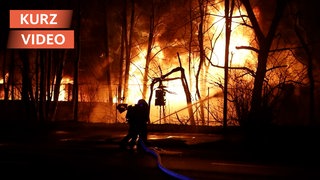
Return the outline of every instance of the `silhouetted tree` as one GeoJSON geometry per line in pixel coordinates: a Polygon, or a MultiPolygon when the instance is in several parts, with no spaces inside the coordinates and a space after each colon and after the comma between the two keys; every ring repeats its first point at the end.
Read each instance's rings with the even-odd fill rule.
{"type": "Polygon", "coordinates": [[[125,100],[125,99],[128,95],[129,77],[129,75],[131,60],[132,38],[134,29],[135,9],[135,4],[134,0],[131,1],[131,12],[129,17],[130,21],[130,26],[128,24],[128,15],[127,11],[129,10],[128,1],[129,0],[123,0],[122,3],[123,8],[122,11],[122,24],[121,29],[122,33],[121,37],[121,41],[120,62],[120,76],[118,93],[120,97],[121,100],[125,100]],[[131,27],[128,30],[128,26],[131,27]]]}
{"type": "Polygon", "coordinates": [[[110,60],[109,43],[109,34],[108,27],[109,29],[108,12],[107,4],[105,1],[104,7],[105,5],[104,10],[105,10],[104,13],[104,44],[105,60],[107,64],[106,71],[106,79],[108,95],[108,103],[112,103],[113,101],[111,81],[111,64],[110,60]]]}
{"type": "Polygon", "coordinates": [[[74,68],[73,81],[72,99],[73,103],[73,119],[74,121],[78,121],[78,107],[79,103],[78,99],[79,85],[79,62],[81,57],[80,53],[81,53],[81,29],[81,22],[82,4],[79,0],[75,9],[76,17],[75,15],[76,20],[75,31],[75,52],[74,63],[73,70],[74,68]]]}
{"type": "Polygon", "coordinates": [[[152,0],[151,5],[151,7],[149,13],[149,30],[148,41],[147,50],[145,67],[144,71],[143,80],[143,90],[142,97],[145,98],[147,93],[148,82],[149,76],[149,65],[152,59],[151,57],[152,57],[151,51],[152,51],[154,43],[154,37],[157,24],[157,22],[155,22],[155,4],[154,0],[152,0]]]}
{"type": "Polygon", "coordinates": [[[267,123],[268,111],[264,109],[262,96],[263,88],[264,81],[267,69],[267,65],[270,49],[272,45],[275,36],[284,11],[287,4],[287,0],[277,0],[275,6],[274,15],[269,28],[266,32],[266,36],[262,29],[261,25],[260,25],[252,7],[250,0],[241,0],[241,1],[245,8],[248,14],[248,18],[249,18],[256,36],[259,49],[255,50],[258,55],[257,64],[257,69],[255,73],[254,87],[252,92],[251,107],[247,126],[262,126],[267,123]]]}
{"type": "Polygon", "coordinates": [[[32,80],[31,82],[32,77],[30,75],[32,74],[30,70],[30,64],[29,51],[27,50],[20,50],[19,53],[19,57],[22,62],[22,85],[21,98],[23,102],[26,109],[27,116],[27,120],[29,121],[33,121],[35,120],[36,110],[34,106],[35,99],[34,99],[32,87],[32,80]]]}
{"type": "MultiPolygon", "coordinates": [[[[201,72],[203,68],[203,64],[205,63],[205,58],[204,33],[205,33],[204,26],[206,15],[206,2],[208,1],[202,0],[198,0],[199,14],[198,36],[199,54],[199,63],[198,68],[196,71],[195,79],[196,83],[196,93],[199,100],[201,100],[201,96],[200,89],[204,87],[200,87],[199,81],[200,79],[200,72],[201,72]]],[[[203,126],[204,124],[204,106],[202,102],[200,104],[200,118],[202,122],[203,126]]]]}
{"type": "Polygon", "coordinates": [[[124,34],[125,54],[125,68],[124,73],[125,71],[124,78],[124,88],[125,86],[124,93],[124,97],[127,97],[128,95],[129,87],[128,89],[129,83],[129,74],[131,62],[131,55],[132,43],[133,35],[135,20],[135,1],[133,0],[131,0],[131,12],[129,17],[130,21],[129,28],[128,30],[127,15],[128,5],[127,0],[125,0],[124,3],[123,25],[124,29],[124,34]]]}
{"type": "Polygon", "coordinates": [[[316,77],[314,74],[316,65],[318,64],[319,53],[318,49],[319,47],[318,43],[319,37],[317,34],[319,28],[311,25],[319,16],[313,12],[317,11],[313,8],[318,8],[312,2],[308,3],[303,2],[299,1],[294,1],[297,3],[293,7],[293,12],[294,29],[302,48],[296,50],[295,53],[296,58],[307,66],[307,72],[309,80],[309,123],[314,126],[316,118],[315,112],[316,98],[315,87],[316,89],[316,77]]]}

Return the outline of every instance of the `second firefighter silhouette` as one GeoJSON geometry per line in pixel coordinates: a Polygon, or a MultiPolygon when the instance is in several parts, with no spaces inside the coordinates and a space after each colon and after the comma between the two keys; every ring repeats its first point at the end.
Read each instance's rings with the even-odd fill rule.
{"type": "Polygon", "coordinates": [[[133,149],[136,144],[138,138],[139,136],[139,140],[142,140],[145,144],[147,141],[147,125],[150,121],[149,116],[149,108],[148,104],[144,99],[140,99],[137,104],[128,106],[127,110],[126,119],[129,126],[128,132],[126,136],[122,139],[120,144],[121,148],[128,149],[126,148],[133,149]]]}

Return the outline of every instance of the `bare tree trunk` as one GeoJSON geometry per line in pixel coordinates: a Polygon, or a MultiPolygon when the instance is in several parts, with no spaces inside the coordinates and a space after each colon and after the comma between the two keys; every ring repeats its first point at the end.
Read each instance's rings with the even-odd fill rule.
{"type": "Polygon", "coordinates": [[[22,100],[24,103],[27,114],[27,120],[30,121],[34,121],[35,115],[34,99],[32,91],[32,86],[31,77],[29,76],[30,72],[30,66],[29,59],[29,55],[27,50],[21,50],[19,54],[23,65],[22,70],[22,93],[21,91],[22,96],[22,100]]]}
{"type": "MultiPolygon", "coordinates": [[[[125,22],[126,24],[126,34],[125,39],[126,49],[126,58],[125,65],[126,63],[125,70],[125,87],[124,96],[126,97],[128,96],[129,76],[130,67],[131,61],[131,56],[132,40],[134,24],[135,8],[135,4],[134,0],[131,0],[131,7],[130,24],[130,28],[129,32],[128,32],[127,32],[127,21],[125,22]],[[127,33],[128,33],[129,33],[129,37],[128,38],[127,33]]],[[[127,9],[127,2],[126,4],[126,8],[125,12],[127,9]]]]}
{"type": "Polygon", "coordinates": [[[118,102],[120,102],[124,101],[125,96],[124,98],[125,83],[124,79],[123,79],[125,75],[123,72],[125,71],[124,67],[125,55],[125,49],[126,44],[125,43],[127,34],[126,30],[127,32],[126,23],[127,25],[126,18],[126,0],[124,0],[124,5],[122,15],[122,31],[121,38],[120,60],[120,65],[119,78],[118,95],[118,102]]]}
{"type": "Polygon", "coordinates": [[[315,94],[315,82],[313,74],[313,64],[312,59],[313,61],[311,50],[310,50],[306,41],[302,35],[300,31],[301,27],[299,27],[299,24],[295,24],[295,31],[298,38],[307,56],[307,72],[309,80],[310,85],[309,90],[310,93],[309,98],[309,120],[311,124],[316,123],[314,122],[315,118],[315,98],[314,100],[315,94]]]}
{"type": "Polygon", "coordinates": [[[185,94],[187,103],[189,117],[190,119],[190,123],[193,127],[196,124],[195,121],[193,113],[192,102],[191,95],[187,81],[184,70],[182,66],[182,65],[179,54],[177,54],[178,56],[181,72],[181,79],[185,94]]]}
{"type": "MultiPolygon", "coordinates": [[[[3,60],[2,74],[3,80],[3,86],[4,96],[4,100],[7,101],[8,99],[8,83],[6,81],[6,69],[7,51],[4,51],[3,60]]],[[[13,50],[12,51],[13,53],[13,50]]]]}
{"type": "Polygon", "coordinates": [[[225,33],[226,37],[225,54],[225,59],[224,78],[224,97],[223,116],[223,126],[225,130],[227,127],[227,121],[228,95],[228,80],[229,76],[228,75],[229,69],[228,64],[229,66],[229,49],[230,43],[232,16],[234,5],[234,0],[232,0],[231,6],[231,10],[230,7],[230,2],[229,0],[225,0],[225,18],[226,24],[225,33]]]}
{"type": "Polygon", "coordinates": [[[192,72],[191,74],[192,70],[192,48],[193,38],[194,30],[193,26],[194,22],[193,19],[194,19],[192,15],[192,11],[193,7],[192,6],[192,1],[190,1],[189,4],[189,16],[190,22],[189,20],[190,30],[190,34],[188,46],[188,69],[189,75],[188,79],[189,78],[190,85],[192,88],[192,72]]]}
{"type": "Polygon", "coordinates": [[[39,119],[42,123],[44,121],[45,117],[45,108],[46,92],[45,79],[46,81],[45,74],[46,76],[45,70],[46,72],[45,59],[45,50],[40,50],[40,83],[39,88],[40,92],[39,97],[39,119]]]}
{"type": "Polygon", "coordinates": [[[249,0],[241,0],[248,14],[251,23],[258,40],[259,47],[258,56],[258,63],[254,83],[254,87],[252,93],[251,107],[249,117],[249,122],[248,122],[250,126],[262,126],[267,123],[268,119],[264,118],[269,115],[265,113],[265,109],[263,109],[263,103],[262,99],[263,91],[262,93],[264,79],[266,74],[266,69],[269,51],[273,41],[275,34],[283,13],[286,6],[286,0],[277,0],[274,16],[266,37],[263,33],[259,25],[252,8],[249,0]]]}
{"type": "Polygon", "coordinates": [[[105,36],[104,40],[105,58],[106,62],[107,60],[106,73],[106,79],[108,95],[108,103],[112,104],[113,97],[112,95],[111,78],[111,66],[110,61],[109,44],[109,40],[108,23],[108,16],[107,5],[105,2],[105,6],[104,19],[105,17],[104,23],[105,27],[104,25],[105,31],[104,29],[105,36]]]}
{"type": "MultiPolygon", "coordinates": [[[[199,64],[196,75],[196,93],[198,97],[199,100],[201,100],[201,96],[199,84],[200,75],[204,61],[205,61],[205,56],[203,31],[205,14],[204,1],[202,0],[198,0],[199,6],[200,15],[200,19],[198,33],[198,38],[200,55],[199,64]]],[[[205,122],[204,117],[204,107],[203,102],[200,102],[200,116],[202,124],[206,123],[205,122]]]]}
{"type": "MultiPolygon", "coordinates": [[[[194,29],[193,28],[193,23],[192,18],[193,20],[192,13],[192,1],[190,1],[189,7],[190,31],[190,38],[188,46],[189,50],[188,51],[188,67],[189,77],[190,86],[192,87],[192,51],[193,33],[194,29]]],[[[189,88],[186,89],[188,89],[186,93],[188,109],[189,118],[190,118],[191,125],[195,125],[195,121],[193,111],[193,109],[191,95],[189,88]]],[[[187,83],[186,79],[185,78],[185,83],[187,83]]],[[[178,53],[178,58],[180,59],[179,55],[178,53]]]]}
{"type": "Polygon", "coordinates": [[[64,65],[65,63],[67,51],[65,50],[62,51],[60,51],[54,54],[56,58],[54,58],[54,61],[58,61],[58,64],[56,68],[55,75],[55,81],[53,81],[54,85],[53,104],[52,110],[53,109],[52,115],[50,119],[52,122],[55,118],[58,106],[59,97],[60,91],[61,82],[63,77],[62,77],[64,65]]]}
{"type": "Polygon", "coordinates": [[[123,17],[123,26],[124,32],[123,30],[124,50],[124,54],[125,58],[124,59],[125,63],[124,76],[124,84],[123,97],[126,98],[127,98],[128,94],[128,83],[129,77],[130,63],[130,59],[128,49],[129,49],[128,44],[128,33],[131,33],[129,32],[128,31],[127,17],[127,13],[128,7],[127,0],[123,0],[124,4],[123,17]]]}
{"type": "Polygon", "coordinates": [[[7,63],[6,58],[7,60],[6,54],[5,52],[3,63],[3,82],[4,96],[4,100],[7,101],[9,100],[9,91],[11,95],[11,100],[13,100],[15,99],[14,94],[14,78],[15,72],[14,74],[15,68],[15,51],[13,50],[11,50],[10,56],[9,69],[8,74],[7,76],[6,69],[7,63]],[[10,91],[11,89],[11,93],[10,91]]]}
{"type": "MultiPolygon", "coordinates": [[[[124,42],[123,38],[124,39],[123,35],[121,35],[121,40],[120,44],[121,42],[120,56],[120,60],[119,69],[120,69],[119,73],[119,77],[118,94],[118,102],[122,102],[124,100],[123,91],[123,78],[124,74],[123,74],[124,58],[124,42]]],[[[123,28],[122,31],[124,31],[123,28]]]]}
{"type": "Polygon", "coordinates": [[[22,62],[23,66],[22,73],[22,92],[21,96],[23,101],[29,101],[28,87],[29,83],[29,59],[28,55],[27,50],[21,50],[23,51],[19,52],[20,58],[22,62]]]}
{"type": "Polygon", "coordinates": [[[9,82],[7,83],[10,83],[11,89],[11,100],[15,100],[16,99],[15,96],[15,53],[13,53],[12,57],[11,55],[12,60],[11,58],[9,73],[11,73],[11,75],[9,75],[9,82]]]}
{"type": "Polygon", "coordinates": [[[14,90],[15,84],[15,80],[14,82],[15,74],[15,52],[16,51],[12,50],[10,63],[9,67],[8,80],[6,84],[5,81],[6,78],[4,78],[5,94],[5,100],[8,100],[9,98],[9,92],[11,88],[11,93],[10,91],[11,96],[11,100],[14,100],[15,98],[14,94],[15,88],[14,90]]]}
{"type": "Polygon", "coordinates": [[[74,68],[73,87],[72,97],[73,103],[73,113],[74,121],[78,121],[78,88],[79,90],[78,83],[78,78],[79,66],[81,47],[81,8],[81,4],[79,0],[77,10],[77,18],[76,37],[76,56],[74,60],[74,68]]]}
{"type": "Polygon", "coordinates": [[[144,99],[146,98],[148,82],[149,66],[151,59],[151,53],[153,44],[154,36],[154,28],[155,30],[154,23],[155,13],[154,4],[154,0],[152,0],[152,4],[150,17],[149,22],[149,32],[148,43],[146,59],[145,69],[143,79],[143,89],[142,98],[144,99]]]}
{"type": "MultiPolygon", "coordinates": [[[[3,81],[4,100],[6,101],[9,100],[9,83],[6,78],[7,71],[7,67],[8,53],[14,60],[13,56],[14,54],[14,50],[8,50],[6,46],[6,42],[8,41],[9,31],[9,27],[4,25],[0,28],[4,30],[2,32],[0,35],[0,44],[1,44],[0,48],[0,53],[2,53],[3,57],[2,75],[3,81]],[[6,27],[6,31],[5,29],[6,27]]],[[[2,19],[5,21],[1,21],[1,24],[5,24],[9,23],[9,19],[8,14],[10,7],[9,9],[8,3],[2,3],[2,11],[0,12],[0,16],[4,18],[2,19]],[[8,19],[6,20],[3,19],[8,19]]],[[[12,72],[11,73],[9,69],[9,76],[10,76],[12,72]]],[[[0,90],[1,92],[1,88],[0,90]]]]}
{"type": "Polygon", "coordinates": [[[40,57],[39,58],[40,54],[39,50],[36,51],[35,66],[35,99],[37,103],[39,99],[39,63],[40,65],[39,61],[40,57]]]}
{"type": "Polygon", "coordinates": [[[51,98],[51,83],[52,65],[52,50],[47,50],[46,59],[46,94],[45,109],[45,121],[48,121],[49,119],[50,108],[51,98]]]}
{"type": "Polygon", "coordinates": [[[41,59],[40,52],[41,54],[40,50],[38,50],[36,51],[35,64],[35,102],[36,116],[36,120],[38,121],[40,120],[39,107],[39,100],[40,102],[39,93],[39,87],[40,79],[39,75],[40,71],[39,73],[40,67],[40,57],[41,59]]]}

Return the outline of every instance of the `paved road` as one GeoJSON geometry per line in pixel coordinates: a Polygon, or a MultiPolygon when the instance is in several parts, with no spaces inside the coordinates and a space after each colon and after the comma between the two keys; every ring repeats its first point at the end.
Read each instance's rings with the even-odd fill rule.
{"type": "MultiPolygon", "coordinates": [[[[263,151],[264,154],[254,153],[254,151],[247,150],[246,147],[236,143],[232,143],[229,145],[223,142],[223,136],[214,134],[177,134],[171,135],[163,133],[158,140],[155,140],[154,145],[159,145],[160,147],[153,148],[161,155],[162,164],[167,168],[175,172],[194,179],[228,179],[232,180],[241,179],[252,180],[263,179],[277,179],[282,180],[286,179],[290,180],[297,179],[320,179],[319,171],[320,167],[317,163],[319,159],[319,157],[308,156],[303,154],[306,151],[300,151],[302,154],[298,155],[294,154],[298,150],[293,150],[293,152],[285,152],[285,154],[275,154],[275,152],[269,151],[263,151]],[[177,146],[169,144],[180,144],[177,146]],[[186,143],[184,146],[182,142],[186,143]]],[[[278,147],[270,147],[274,148],[278,147]]]]}
{"type": "Polygon", "coordinates": [[[292,163],[284,157],[283,160],[275,161],[265,158],[259,159],[260,156],[252,155],[248,152],[244,154],[244,151],[239,144],[226,146],[221,143],[224,137],[218,134],[172,133],[155,133],[151,132],[149,135],[149,142],[146,147],[149,153],[139,153],[119,150],[118,143],[126,132],[122,130],[113,130],[101,128],[84,128],[86,129],[76,128],[60,129],[58,128],[47,132],[36,133],[31,136],[20,137],[23,134],[10,136],[1,139],[0,144],[0,155],[1,179],[15,179],[19,178],[46,179],[68,178],[107,179],[123,179],[132,177],[134,179],[174,179],[173,176],[185,179],[256,179],[319,179],[318,171],[320,170],[318,165],[308,164],[308,160],[300,159],[299,163],[292,163]],[[155,154],[159,155],[157,158],[155,154]]]}
{"type": "Polygon", "coordinates": [[[113,143],[101,141],[97,139],[86,140],[82,139],[60,139],[63,141],[35,142],[4,143],[0,144],[0,155],[1,179],[16,179],[21,178],[28,179],[55,179],[59,178],[86,179],[125,179],[129,177],[136,179],[165,179],[168,177],[157,168],[155,159],[150,155],[133,153],[125,151],[119,151],[118,146],[113,143]]]}

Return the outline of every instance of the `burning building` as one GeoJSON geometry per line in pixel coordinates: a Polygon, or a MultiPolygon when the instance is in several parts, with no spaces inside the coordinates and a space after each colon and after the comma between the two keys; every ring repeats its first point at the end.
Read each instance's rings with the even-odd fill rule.
{"type": "MultiPolygon", "coordinates": [[[[144,1],[96,1],[86,2],[67,2],[57,1],[56,6],[74,10],[73,24],[75,31],[79,32],[76,42],[80,45],[74,50],[49,51],[31,50],[26,54],[20,50],[2,50],[2,71],[1,100],[17,100],[26,98],[38,102],[57,101],[55,110],[48,108],[45,112],[55,119],[73,119],[75,95],[79,102],[79,120],[91,122],[124,122],[124,115],[116,110],[117,103],[134,104],[140,97],[150,101],[151,108],[151,123],[165,123],[203,125],[223,125],[224,93],[227,88],[228,109],[226,118],[228,125],[239,125],[249,117],[254,95],[253,91],[256,90],[262,53],[261,39],[271,38],[270,47],[267,51],[265,67],[262,71],[261,99],[258,98],[263,110],[270,110],[274,116],[269,118],[280,122],[276,110],[282,104],[288,85],[293,85],[296,89],[309,87],[307,61],[297,58],[297,54],[306,54],[300,46],[301,42],[294,28],[294,22],[301,20],[289,15],[299,12],[293,10],[294,4],[285,4],[284,15],[277,18],[277,8],[283,5],[277,1],[260,2],[250,1],[230,1],[228,15],[230,23],[226,28],[225,1],[162,0],[144,1]],[[273,27],[276,32],[273,37],[267,37],[273,27]],[[163,101],[159,102],[159,90],[161,90],[163,101]],[[279,20],[277,28],[271,26],[279,20]],[[227,51],[226,39],[230,40],[227,51]],[[225,34],[228,28],[230,35],[225,34]],[[227,87],[224,83],[227,77],[227,87]],[[224,75],[228,70],[228,77],[224,75]],[[64,115],[59,117],[59,112],[64,115]]],[[[296,97],[302,94],[291,93],[296,97]]],[[[314,99],[319,99],[316,93],[314,99]]]]}

